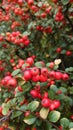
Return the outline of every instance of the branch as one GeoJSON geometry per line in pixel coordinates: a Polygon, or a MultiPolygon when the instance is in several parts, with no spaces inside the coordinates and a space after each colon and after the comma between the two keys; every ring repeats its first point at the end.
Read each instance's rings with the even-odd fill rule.
{"type": "Polygon", "coordinates": [[[13,111],[14,110],[11,111],[5,116],[1,118],[0,117],[0,122],[4,122],[5,121],[9,118],[13,111]]]}

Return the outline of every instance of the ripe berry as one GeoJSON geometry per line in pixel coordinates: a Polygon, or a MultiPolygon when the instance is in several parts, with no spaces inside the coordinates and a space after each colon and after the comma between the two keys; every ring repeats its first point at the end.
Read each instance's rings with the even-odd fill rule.
{"type": "Polygon", "coordinates": [[[62,49],[61,47],[58,47],[56,50],[57,53],[61,53],[62,49]]]}
{"type": "Polygon", "coordinates": [[[26,63],[30,65],[30,66],[33,65],[34,61],[32,57],[30,57],[26,59],[26,63]]]}
{"type": "Polygon", "coordinates": [[[68,50],[67,52],[66,50],[66,56],[71,56],[72,52],[68,50]]]}
{"type": "Polygon", "coordinates": [[[34,0],[27,0],[29,6],[30,6],[34,4],[34,0]]]}
{"type": "Polygon", "coordinates": [[[73,116],[72,114],[70,118],[73,120],[73,116]]]}
{"type": "Polygon", "coordinates": [[[4,127],[0,127],[0,130],[4,130],[4,127]]]}
{"type": "Polygon", "coordinates": [[[25,70],[24,72],[24,76],[23,76],[26,81],[28,81],[32,78],[31,71],[29,70],[25,70]]]}
{"type": "Polygon", "coordinates": [[[0,115],[2,115],[2,106],[0,106],[0,115]]]}
{"type": "Polygon", "coordinates": [[[10,78],[12,79],[8,80],[8,86],[14,87],[14,89],[17,85],[17,82],[15,78],[10,78]]]}
{"type": "Polygon", "coordinates": [[[31,74],[34,76],[38,75],[39,73],[39,69],[37,67],[33,67],[31,70],[31,74]]]}
{"type": "Polygon", "coordinates": [[[54,72],[53,70],[49,72],[49,76],[52,78],[55,78],[55,70],[54,72]]]}
{"type": "Polygon", "coordinates": [[[64,81],[69,80],[69,75],[65,73],[66,74],[62,74],[62,78],[64,81]]]}
{"type": "Polygon", "coordinates": [[[48,69],[44,67],[44,68],[41,69],[41,74],[45,76],[49,75],[48,74],[48,69]]]}
{"type": "Polygon", "coordinates": [[[28,46],[30,44],[30,40],[28,38],[24,43],[25,46],[28,46]]]}
{"type": "Polygon", "coordinates": [[[49,107],[50,111],[54,110],[55,109],[55,105],[52,103],[54,102],[52,102],[49,107]]]}
{"type": "Polygon", "coordinates": [[[33,90],[30,91],[30,95],[31,94],[33,98],[37,98],[38,96],[38,91],[37,91],[33,89],[33,90]]]}
{"type": "Polygon", "coordinates": [[[61,80],[62,76],[62,73],[60,72],[55,72],[55,79],[57,80],[61,80]]]}
{"type": "Polygon", "coordinates": [[[47,98],[43,98],[41,103],[43,107],[48,108],[50,106],[51,100],[47,98]]]}
{"type": "Polygon", "coordinates": [[[43,97],[46,98],[48,98],[48,92],[45,92],[43,97]]]}
{"type": "Polygon", "coordinates": [[[55,108],[59,108],[60,106],[60,101],[56,100],[54,100],[53,103],[55,107],[55,108]]]}
{"type": "Polygon", "coordinates": [[[40,78],[40,82],[46,82],[47,80],[47,76],[45,76],[41,74],[39,78],[40,78]]]}
{"type": "Polygon", "coordinates": [[[54,62],[50,62],[49,67],[51,70],[54,66],[54,62]]]}
{"type": "Polygon", "coordinates": [[[24,114],[25,118],[26,117],[30,115],[30,111],[26,111],[24,114]]]}
{"type": "Polygon", "coordinates": [[[18,90],[21,92],[24,90],[20,87],[22,86],[18,86],[18,90]]]}

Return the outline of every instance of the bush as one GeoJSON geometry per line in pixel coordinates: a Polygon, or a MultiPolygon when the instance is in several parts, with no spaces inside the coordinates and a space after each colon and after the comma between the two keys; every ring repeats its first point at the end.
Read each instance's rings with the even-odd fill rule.
{"type": "Polygon", "coordinates": [[[72,63],[73,55],[73,44],[72,46],[73,38],[73,22],[72,24],[73,16],[73,10],[72,12],[73,4],[73,0],[65,0],[67,1],[61,0],[44,0],[39,2],[38,0],[7,0],[9,1],[3,0],[0,4],[0,62],[0,118],[0,130],[4,130],[8,128],[11,130],[45,130],[43,129],[50,130],[72,130],[73,126],[73,109],[72,111],[73,103],[72,99],[73,97],[73,61],[72,63]]]}

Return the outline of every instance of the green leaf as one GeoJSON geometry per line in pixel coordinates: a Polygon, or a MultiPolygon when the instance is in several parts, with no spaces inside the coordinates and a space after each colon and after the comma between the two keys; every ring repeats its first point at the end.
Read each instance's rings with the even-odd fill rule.
{"type": "Polygon", "coordinates": [[[69,125],[69,120],[67,118],[63,118],[60,120],[60,124],[65,128],[67,128],[69,125]]]}
{"type": "Polygon", "coordinates": [[[67,91],[67,89],[63,87],[60,87],[59,90],[60,90],[64,93],[68,92],[67,91]]]}
{"type": "Polygon", "coordinates": [[[73,67],[68,67],[70,68],[66,68],[65,71],[68,72],[73,72],[73,67]]]}
{"type": "Polygon", "coordinates": [[[73,87],[70,87],[69,90],[70,94],[73,94],[73,87]]]}
{"type": "Polygon", "coordinates": [[[47,82],[43,82],[45,83],[40,83],[41,88],[42,87],[45,87],[47,84],[47,82]]]}
{"type": "Polygon", "coordinates": [[[13,111],[12,116],[11,114],[11,119],[13,119],[20,116],[22,113],[23,112],[16,110],[18,111],[13,111]]]}
{"type": "Polygon", "coordinates": [[[32,112],[36,110],[38,108],[39,104],[39,102],[37,101],[31,101],[33,102],[29,103],[27,107],[29,111],[30,110],[32,112]]]}
{"type": "Polygon", "coordinates": [[[19,107],[19,110],[24,111],[28,110],[27,109],[27,105],[21,105],[23,106],[19,107]]]}
{"type": "Polygon", "coordinates": [[[20,69],[16,69],[18,70],[14,70],[12,73],[12,77],[13,76],[17,75],[20,71],[20,69]]]}
{"type": "Polygon", "coordinates": [[[57,86],[55,85],[51,85],[50,88],[52,90],[55,92],[58,90],[57,86]]]}
{"type": "Polygon", "coordinates": [[[26,81],[22,79],[18,81],[18,84],[21,86],[25,84],[26,82],[26,81]]]}
{"type": "Polygon", "coordinates": [[[3,104],[3,105],[2,109],[3,107],[2,113],[3,115],[7,115],[9,111],[9,106],[7,104],[3,104]]]}
{"type": "Polygon", "coordinates": [[[53,90],[49,90],[48,94],[49,92],[49,98],[54,99],[55,97],[55,92],[53,90]]]}
{"type": "Polygon", "coordinates": [[[29,117],[24,118],[24,120],[23,120],[26,124],[30,125],[34,123],[36,121],[36,117],[32,115],[27,116],[29,117]]]}
{"type": "Polygon", "coordinates": [[[60,117],[60,112],[53,110],[55,111],[51,111],[49,115],[49,120],[54,123],[58,121],[60,117]]]}
{"type": "Polygon", "coordinates": [[[30,83],[31,82],[26,82],[22,87],[22,88],[24,91],[24,93],[28,92],[31,88],[32,87],[30,83]]]}
{"type": "Polygon", "coordinates": [[[73,122],[70,122],[69,124],[69,128],[73,128],[73,122]]]}
{"type": "Polygon", "coordinates": [[[69,0],[61,0],[64,6],[65,5],[69,3],[69,0]]]}
{"type": "Polygon", "coordinates": [[[43,108],[40,110],[40,117],[44,119],[46,119],[48,115],[49,111],[49,109],[43,108]]]}
{"type": "Polygon", "coordinates": [[[41,62],[36,62],[35,65],[37,68],[42,68],[43,67],[41,62]]]}

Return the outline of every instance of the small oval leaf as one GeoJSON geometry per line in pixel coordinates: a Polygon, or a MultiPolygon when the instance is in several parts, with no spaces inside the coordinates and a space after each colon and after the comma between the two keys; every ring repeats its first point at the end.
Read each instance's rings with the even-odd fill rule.
{"type": "Polygon", "coordinates": [[[36,117],[32,116],[34,115],[30,115],[27,117],[23,119],[25,120],[23,120],[26,124],[30,125],[34,123],[36,121],[36,117]]]}
{"type": "Polygon", "coordinates": [[[17,69],[12,72],[12,76],[16,76],[20,71],[20,69],[17,69]]]}
{"type": "Polygon", "coordinates": [[[46,119],[48,115],[49,111],[49,109],[43,108],[40,110],[40,117],[44,119],[46,119]]]}
{"type": "Polygon", "coordinates": [[[67,128],[69,125],[69,120],[66,118],[62,118],[60,121],[61,125],[65,128],[67,128]]]}
{"type": "Polygon", "coordinates": [[[29,103],[27,107],[29,111],[30,110],[32,112],[36,110],[38,108],[39,104],[39,102],[37,101],[31,101],[33,102],[29,103]]]}
{"type": "Polygon", "coordinates": [[[51,111],[49,115],[49,120],[54,123],[58,121],[60,117],[60,112],[53,110],[55,111],[51,111]]]}

